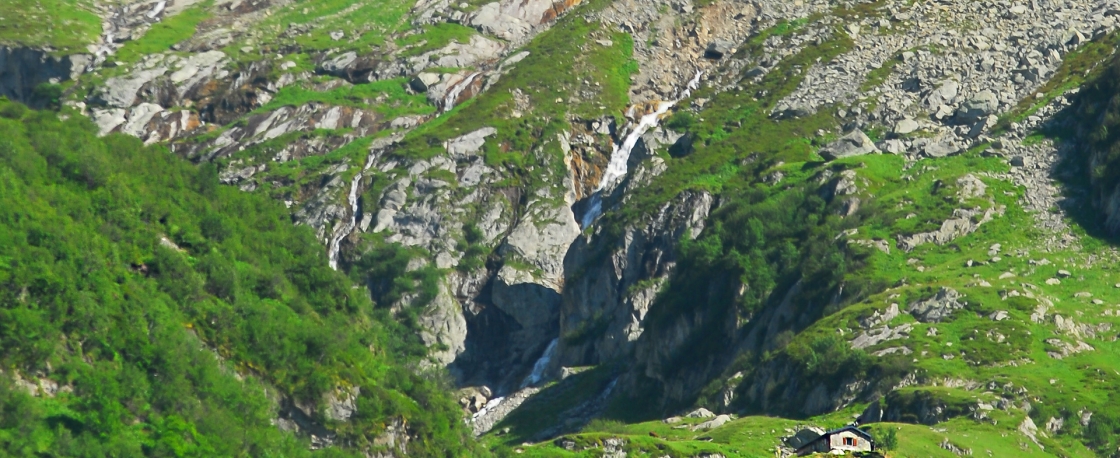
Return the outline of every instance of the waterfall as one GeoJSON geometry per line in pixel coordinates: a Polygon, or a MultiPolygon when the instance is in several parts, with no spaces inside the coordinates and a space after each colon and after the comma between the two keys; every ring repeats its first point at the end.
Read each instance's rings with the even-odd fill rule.
{"type": "Polygon", "coordinates": [[[471,84],[475,78],[477,78],[481,73],[479,72],[475,72],[451,88],[450,87],[444,101],[443,113],[451,111],[454,106],[456,100],[463,90],[471,84]]]}
{"type": "Polygon", "coordinates": [[[159,15],[164,9],[166,5],[167,1],[160,1],[147,15],[148,19],[152,19],[159,15]]]}
{"type": "Polygon", "coordinates": [[[602,203],[601,194],[598,190],[589,197],[588,206],[580,222],[581,228],[585,228],[591,225],[594,221],[602,212],[602,203]]]}
{"type": "Polygon", "coordinates": [[[558,338],[552,340],[540,358],[535,363],[531,373],[525,379],[521,385],[521,389],[539,383],[543,377],[544,373],[555,354],[558,344],[558,338]]]}
{"type": "Polygon", "coordinates": [[[339,247],[342,240],[349,236],[357,225],[358,211],[358,191],[361,180],[365,172],[371,168],[376,157],[375,153],[371,151],[363,168],[352,180],[348,197],[348,203],[351,210],[351,214],[349,220],[336,228],[333,236],[328,245],[328,252],[329,266],[333,269],[338,270],[338,265],[339,247]]]}
{"type": "Polygon", "coordinates": [[[660,118],[681,100],[688,97],[698,85],[702,72],[698,71],[675,100],[658,102],[655,111],[641,117],[638,123],[621,144],[613,145],[612,151],[609,163],[594,194],[590,198],[588,208],[581,221],[583,228],[588,227],[602,212],[601,192],[624,177],[628,170],[627,164],[632,150],[641,136],[645,134],[648,130],[658,125],[660,118]]]}

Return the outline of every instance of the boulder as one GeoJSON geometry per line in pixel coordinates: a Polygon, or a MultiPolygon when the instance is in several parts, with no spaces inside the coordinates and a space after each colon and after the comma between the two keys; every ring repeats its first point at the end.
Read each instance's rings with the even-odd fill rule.
{"type": "Polygon", "coordinates": [[[857,336],[850,344],[853,349],[863,349],[877,345],[884,342],[892,340],[909,338],[910,333],[913,329],[912,323],[904,323],[892,329],[889,325],[883,325],[882,327],[866,331],[857,336]]]}
{"type": "Polygon", "coordinates": [[[128,108],[137,102],[137,93],[143,86],[156,78],[165,74],[168,70],[162,67],[158,67],[153,69],[138,71],[123,77],[116,77],[106,80],[103,92],[99,95],[98,99],[111,107],[128,108]]]}
{"type": "Polygon", "coordinates": [[[953,142],[951,138],[945,138],[938,140],[929,142],[922,148],[922,152],[925,156],[933,158],[941,158],[959,153],[962,149],[960,146],[953,142]]]}
{"type": "Polygon", "coordinates": [[[1062,418],[1050,417],[1045,426],[1050,435],[1054,435],[1058,434],[1064,425],[1064,421],[1062,418]]]}
{"type": "Polygon", "coordinates": [[[900,315],[898,304],[893,303],[884,311],[876,310],[872,316],[862,319],[860,321],[861,326],[867,329],[873,328],[885,323],[888,323],[895,318],[900,315]]]}
{"type": "Polygon", "coordinates": [[[731,420],[730,416],[725,414],[721,414],[710,420],[699,424],[692,428],[693,431],[703,431],[717,428],[725,424],[731,420]]]}
{"type": "Polygon", "coordinates": [[[358,58],[357,53],[349,51],[326,60],[320,65],[320,69],[331,74],[340,74],[345,72],[346,68],[350,66],[356,62],[358,58]]]}
{"type": "Polygon", "coordinates": [[[497,134],[497,130],[492,127],[484,127],[479,129],[458,137],[453,138],[447,141],[445,146],[451,158],[458,160],[468,159],[476,155],[485,143],[486,138],[497,134]]]}
{"type": "Polygon", "coordinates": [[[759,77],[764,75],[768,73],[768,69],[764,67],[760,66],[756,66],[748,70],[745,74],[744,72],[744,77],[750,79],[759,77]]]}
{"type": "Polygon", "coordinates": [[[944,320],[956,310],[964,308],[964,303],[960,301],[962,295],[954,289],[946,287],[942,287],[934,296],[927,299],[914,302],[908,306],[907,311],[918,320],[924,323],[931,323],[940,322],[944,320]]]}
{"type": "Polygon", "coordinates": [[[704,58],[716,60],[721,59],[725,56],[734,53],[734,43],[728,40],[718,39],[720,40],[715,40],[709,43],[705,50],[704,58]]]}
{"type": "MultiPolygon", "coordinates": [[[[962,201],[968,199],[981,197],[985,195],[987,186],[982,180],[971,174],[967,174],[957,179],[957,184],[959,188],[958,196],[962,201]]],[[[994,251],[998,252],[998,247],[996,247],[994,251]]],[[[995,256],[993,252],[990,256],[995,256]]]]}
{"type": "Polygon", "coordinates": [[[829,144],[820,150],[819,154],[827,160],[834,160],[842,158],[864,155],[878,151],[870,138],[860,130],[854,130],[839,139],[829,144]]]}
{"type": "Polygon", "coordinates": [[[925,104],[931,109],[935,110],[942,106],[946,106],[951,105],[953,101],[957,96],[961,87],[956,81],[950,80],[946,80],[939,84],[937,88],[930,92],[925,99],[925,104]]]}
{"type": "Polygon", "coordinates": [[[427,92],[430,87],[436,84],[440,81],[440,75],[433,73],[423,72],[416,75],[410,82],[410,87],[415,91],[420,93],[427,92]]]}
{"type": "Polygon", "coordinates": [[[779,119],[793,119],[800,118],[812,115],[815,112],[814,109],[802,103],[795,103],[793,104],[780,104],[773,112],[772,117],[779,119]]]}
{"type": "Polygon", "coordinates": [[[686,417],[691,418],[711,418],[715,416],[715,414],[706,408],[701,407],[685,415],[686,417]]]}
{"type": "Polygon", "coordinates": [[[890,139],[882,142],[877,146],[881,151],[892,154],[900,154],[906,152],[906,145],[904,141],[899,139],[890,139]]]}
{"type": "Polygon", "coordinates": [[[434,53],[440,55],[434,62],[430,60],[435,55],[431,55],[426,58],[422,56],[417,58],[421,60],[421,65],[432,64],[441,67],[465,68],[476,67],[481,64],[497,60],[505,49],[505,45],[499,42],[480,35],[473,35],[467,43],[454,42],[439,50],[434,53]]]}
{"type": "Polygon", "coordinates": [[[920,126],[917,122],[910,118],[906,118],[897,122],[891,132],[897,135],[905,135],[913,132],[918,130],[920,126]]]}
{"type": "Polygon", "coordinates": [[[811,426],[800,427],[792,436],[785,439],[785,443],[790,447],[796,449],[805,445],[816,439],[825,433],[826,431],[822,428],[811,426]]]}
{"type": "Polygon", "coordinates": [[[977,93],[961,105],[956,114],[958,121],[962,123],[974,123],[996,112],[999,106],[999,102],[998,97],[991,91],[985,90],[977,93]]]}

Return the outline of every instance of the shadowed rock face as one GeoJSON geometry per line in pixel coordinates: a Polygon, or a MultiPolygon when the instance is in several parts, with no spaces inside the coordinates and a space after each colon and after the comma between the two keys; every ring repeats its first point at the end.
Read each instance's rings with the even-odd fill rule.
{"type": "Polygon", "coordinates": [[[54,84],[76,78],[83,73],[92,60],[91,56],[80,54],[65,56],[53,56],[45,51],[21,47],[0,46],[0,95],[38,108],[42,107],[48,101],[35,98],[35,88],[41,84],[48,83],[54,84]]]}

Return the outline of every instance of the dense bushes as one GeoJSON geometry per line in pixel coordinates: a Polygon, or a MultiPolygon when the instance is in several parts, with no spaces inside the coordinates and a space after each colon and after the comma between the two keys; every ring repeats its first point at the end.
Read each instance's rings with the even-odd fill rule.
{"type": "MultiPolygon", "coordinates": [[[[79,115],[62,122],[57,113],[27,111],[15,104],[0,100],[0,315],[0,453],[8,455],[296,456],[308,454],[307,444],[271,425],[279,396],[314,404],[337,386],[362,386],[357,421],[341,424],[315,416],[338,434],[340,443],[368,449],[391,417],[403,417],[413,438],[408,449],[415,455],[463,456],[468,446],[457,407],[443,394],[447,381],[404,368],[416,357],[415,340],[399,338],[406,332],[340,274],[328,268],[323,251],[306,228],[293,227],[284,207],[258,196],[219,186],[213,166],[194,167],[157,147],[144,147],[138,140],[118,135],[97,139],[95,127],[79,115]],[[64,387],[54,396],[32,396],[12,382],[20,377],[28,384],[64,387]]],[[[343,454],[336,448],[323,453],[343,454]]]]}

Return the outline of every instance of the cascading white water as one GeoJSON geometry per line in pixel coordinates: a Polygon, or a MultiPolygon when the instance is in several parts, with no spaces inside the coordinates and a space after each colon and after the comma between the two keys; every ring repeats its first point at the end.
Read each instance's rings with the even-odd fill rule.
{"type": "Polygon", "coordinates": [[[166,6],[167,1],[160,1],[147,15],[148,19],[152,19],[159,15],[163,11],[166,6]]]}
{"type": "Polygon", "coordinates": [[[444,103],[443,112],[449,112],[454,106],[456,100],[463,90],[469,86],[473,81],[476,78],[482,73],[476,71],[450,89],[445,97],[444,103]]]}
{"type": "Polygon", "coordinates": [[[621,145],[614,145],[609,163],[601,179],[596,191],[600,191],[625,176],[628,170],[627,164],[632,150],[641,136],[645,134],[649,129],[657,125],[661,116],[665,114],[676,102],[658,102],[656,110],[641,117],[638,123],[625,139],[621,145]]]}
{"type": "Polygon", "coordinates": [[[339,248],[342,240],[349,236],[357,225],[358,211],[358,191],[361,180],[365,172],[371,168],[375,159],[375,153],[371,151],[364,166],[360,172],[353,178],[348,196],[348,201],[351,211],[351,215],[348,221],[335,228],[334,234],[328,246],[328,252],[329,266],[333,269],[338,270],[338,264],[339,248]]]}
{"type": "Polygon", "coordinates": [[[526,377],[522,383],[520,388],[524,388],[539,383],[543,377],[544,373],[555,354],[558,344],[559,339],[557,338],[552,340],[540,358],[535,363],[530,375],[526,377]]]}
{"type": "Polygon", "coordinates": [[[602,210],[601,192],[597,190],[589,199],[587,208],[580,222],[581,228],[585,228],[591,225],[597,217],[601,214],[602,210]]]}
{"type": "Polygon", "coordinates": [[[636,146],[638,140],[650,129],[658,125],[660,118],[681,100],[688,97],[697,86],[702,75],[702,71],[698,71],[675,100],[666,102],[659,102],[655,111],[641,117],[638,123],[620,145],[613,145],[610,160],[606,169],[595,192],[591,197],[586,211],[581,221],[583,227],[589,226],[602,212],[601,192],[608,187],[624,177],[628,170],[628,163],[632,149],[636,146]]]}

